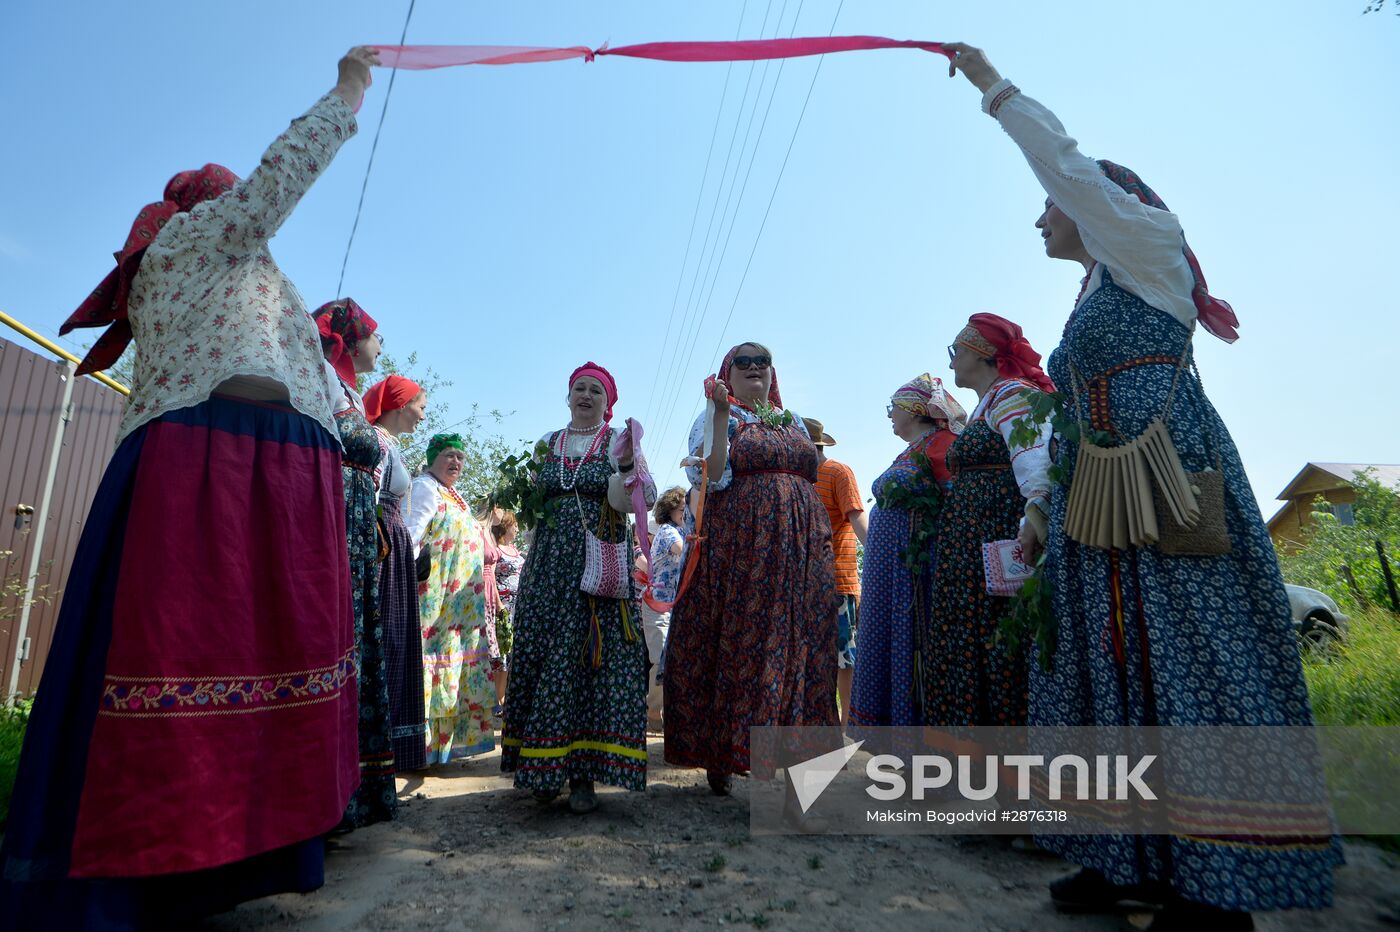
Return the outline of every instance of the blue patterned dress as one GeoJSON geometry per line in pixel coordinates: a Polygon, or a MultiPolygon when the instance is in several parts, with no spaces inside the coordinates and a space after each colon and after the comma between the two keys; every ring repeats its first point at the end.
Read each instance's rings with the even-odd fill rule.
{"type": "MultiPolygon", "coordinates": [[[[1067,486],[1054,488],[1045,571],[1052,587],[1060,640],[1050,673],[1031,663],[1030,724],[1035,725],[1311,725],[1310,707],[1277,560],[1233,440],[1190,370],[1182,373],[1170,416],[1169,429],[1186,471],[1221,466],[1225,481],[1225,510],[1233,551],[1223,556],[1173,556],[1148,546],[1108,552],[1077,544],[1064,534],[1067,486]]],[[[1331,904],[1333,866],[1342,860],[1336,840],[1328,837],[1241,840],[1187,836],[1041,836],[1038,843],[1067,859],[1102,872],[1115,884],[1165,879],[1185,899],[1233,910],[1320,908],[1331,904]]],[[[1050,358],[1049,374],[1069,394],[1072,362],[1094,398],[1079,397],[1080,416],[1125,441],[1137,436],[1164,408],[1174,371],[1190,334],[1180,322],[1117,285],[1104,268],[1101,286],[1087,297],[1067,324],[1063,341],[1050,358]]],[[[1072,475],[1077,446],[1060,439],[1058,463],[1072,475]]]]}
{"type": "Polygon", "coordinates": [[[937,485],[937,480],[928,468],[915,463],[906,449],[871,486],[876,502],[870,513],[861,584],[863,596],[861,607],[862,646],[855,667],[850,712],[851,734],[859,740],[861,727],[914,726],[922,722],[921,684],[916,671],[915,658],[930,600],[933,571],[933,541],[930,537],[929,559],[916,579],[902,559],[909,542],[914,514],[884,501],[889,488],[900,487],[916,491],[937,485]]]}

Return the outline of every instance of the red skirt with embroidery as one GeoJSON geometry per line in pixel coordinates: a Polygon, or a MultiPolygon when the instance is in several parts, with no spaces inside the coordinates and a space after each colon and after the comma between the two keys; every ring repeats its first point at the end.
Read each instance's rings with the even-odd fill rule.
{"type": "Polygon", "coordinates": [[[70,877],[136,877],[197,870],[227,864],[323,834],[337,824],[359,779],[354,642],[339,447],[315,422],[286,408],[216,398],[194,408],[173,412],[147,426],[131,486],[129,512],[119,551],[107,556],[119,563],[111,609],[110,632],[72,843],[70,877]]]}

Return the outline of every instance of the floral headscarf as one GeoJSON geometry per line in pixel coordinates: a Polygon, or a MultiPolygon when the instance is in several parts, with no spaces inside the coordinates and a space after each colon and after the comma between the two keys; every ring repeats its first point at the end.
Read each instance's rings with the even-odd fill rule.
{"type": "Polygon", "coordinates": [[[926,372],[901,386],[890,398],[894,405],[914,415],[936,419],[946,419],[954,433],[960,433],[966,424],[967,416],[966,411],[945,389],[941,380],[926,372]]]}
{"type": "Polygon", "coordinates": [[[240,179],[226,167],[211,163],[199,169],[178,173],[167,183],[162,201],[151,203],[142,208],[132,225],[123,248],[114,254],[116,266],[61,326],[59,335],[65,335],[75,328],[108,326],[89,351],[77,370],[77,376],[103,370],[115,363],[133,338],[128,316],[129,292],[145,252],[168,221],[179,213],[187,212],[203,201],[215,198],[230,190],[240,179]]]}
{"type": "Polygon", "coordinates": [[[353,386],[357,379],[351,354],[353,347],[377,329],[377,324],[353,299],[345,298],[321,305],[312,315],[318,327],[325,356],[345,384],[353,386]]]}
{"type": "MultiPolygon", "coordinates": [[[[724,357],[717,373],[713,378],[723,380],[728,384],[730,370],[740,348],[745,345],[754,346],[763,346],[750,341],[746,341],[732,347],[724,357]]],[[[778,375],[775,367],[770,365],[771,379],[768,395],[768,402],[776,410],[784,409],[779,388],[778,375]]],[[[731,404],[743,405],[731,392],[729,397],[731,404]]]]}
{"type": "MultiPolygon", "coordinates": [[[[1202,326],[1213,335],[1228,343],[1234,343],[1238,338],[1238,319],[1230,304],[1209,294],[1206,282],[1196,256],[1183,238],[1183,252],[1193,276],[1192,300],[1202,326]]],[[[1162,200],[1137,174],[1122,166],[1107,160],[1098,160],[1097,163],[1107,177],[1125,191],[1137,197],[1141,203],[1156,209],[1169,210],[1162,200]]]]}

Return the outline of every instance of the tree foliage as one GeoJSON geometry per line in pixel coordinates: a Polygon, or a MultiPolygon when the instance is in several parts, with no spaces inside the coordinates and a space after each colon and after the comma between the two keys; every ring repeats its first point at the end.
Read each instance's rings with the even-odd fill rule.
{"type": "Polygon", "coordinates": [[[1285,579],[1289,582],[1322,590],[1351,611],[1359,610],[1367,602],[1374,605],[1390,606],[1389,593],[1376,549],[1376,541],[1382,543],[1392,563],[1392,572],[1400,576],[1400,493],[1378,481],[1370,470],[1357,472],[1353,484],[1357,496],[1352,508],[1353,524],[1345,526],[1327,509],[1322,498],[1317,499],[1318,509],[1312,512],[1313,523],[1303,530],[1300,550],[1295,553],[1280,551],[1279,558],[1285,579]],[[1349,569],[1357,588],[1353,590],[1346,574],[1349,569]]]}
{"type": "Polygon", "coordinates": [[[455,486],[469,502],[479,501],[489,496],[502,482],[499,464],[511,457],[516,448],[501,436],[499,429],[506,415],[494,408],[483,412],[475,402],[466,418],[452,419],[449,405],[442,399],[453,382],[429,366],[421,366],[415,350],[401,361],[381,353],[378,362],[379,375],[369,380],[369,384],[394,373],[409,378],[423,388],[428,399],[425,419],[414,432],[398,438],[407,468],[416,475],[426,468],[425,457],[428,442],[436,433],[457,433],[462,436],[466,449],[466,460],[461,478],[455,486]]]}

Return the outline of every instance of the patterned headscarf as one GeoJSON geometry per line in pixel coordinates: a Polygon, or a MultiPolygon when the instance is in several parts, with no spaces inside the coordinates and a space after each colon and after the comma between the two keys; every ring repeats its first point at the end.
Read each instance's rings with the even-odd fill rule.
{"type": "Polygon", "coordinates": [[[941,380],[926,372],[901,386],[890,398],[894,405],[912,414],[933,419],[946,419],[954,433],[961,433],[968,417],[964,408],[945,389],[941,380]]]}
{"type": "Polygon", "coordinates": [[[178,213],[187,212],[200,202],[218,197],[232,188],[240,180],[228,168],[210,163],[199,169],[178,173],[167,183],[162,200],[143,206],[133,223],[123,248],[114,254],[116,266],[61,326],[60,334],[65,335],[75,328],[108,326],[89,351],[77,370],[78,375],[101,371],[115,363],[132,339],[132,332],[128,318],[129,292],[145,252],[167,222],[178,213]]]}
{"type": "MultiPolygon", "coordinates": [[[[724,381],[731,386],[731,392],[729,397],[730,403],[745,406],[732,394],[732,384],[729,379],[729,373],[740,348],[745,345],[759,347],[763,345],[747,341],[731,347],[723,359],[716,375],[712,377],[724,381]]],[[[775,366],[770,366],[771,378],[770,386],[767,398],[769,403],[774,409],[783,410],[783,405],[779,388],[778,376],[775,366]]],[[[765,348],[763,352],[768,352],[765,348]]]]}
{"type": "Polygon", "coordinates": [[[460,434],[453,433],[449,434],[443,433],[434,435],[429,441],[426,453],[426,463],[430,466],[440,452],[446,449],[457,449],[466,452],[465,444],[460,434]]]}
{"type": "Polygon", "coordinates": [[[385,414],[403,407],[424,391],[418,384],[403,376],[392,374],[367,390],[363,398],[367,421],[373,425],[385,414]]]}
{"type": "Polygon", "coordinates": [[[955,342],[966,346],[982,355],[994,359],[1001,378],[1018,378],[1031,383],[1043,392],[1055,392],[1055,386],[1040,366],[1041,355],[1032,348],[1019,325],[997,315],[985,313],[971,315],[968,325],[958,336],[955,342]]]}
{"type": "Polygon", "coordinates": [[[613,409],[619,397],[614,378],[603,366],[589,361],[573,371],[568,380],[569,391],[580,376],[587,376],[597,379],[603,386],[607,402],[607,406],[604,416],[604,423],[610,423],[613,413],[613,409]]]}
{"type": "MultiPolygon", "coordinates": [[[[1207,285],[1195,254],[1183,238],[1183,251],[1193,276],[1192,300],[1202,326],[1213,335],[1228,343],[1234,343],[1238,338],[1238,319],[1230,304],[1209,294],[1207,285]]],[[[1157,209],[1168,210],[1167,206],[1162,200],[1137,174],[1122,166],[1107,160],[1098,160],[1098,164],[1108,178],[1125,191],[1137,197],[1141,203],[1157,209]]]]}
{"type": "Polygon", "coordinates": [[[312,315],[320,333],[323,352],[342,381],[347,385],[354,386],[357,379],[351,354],[354,345],[377,330],[377,324],[353,299],[345,298],[323,304],[312,315]]]}

